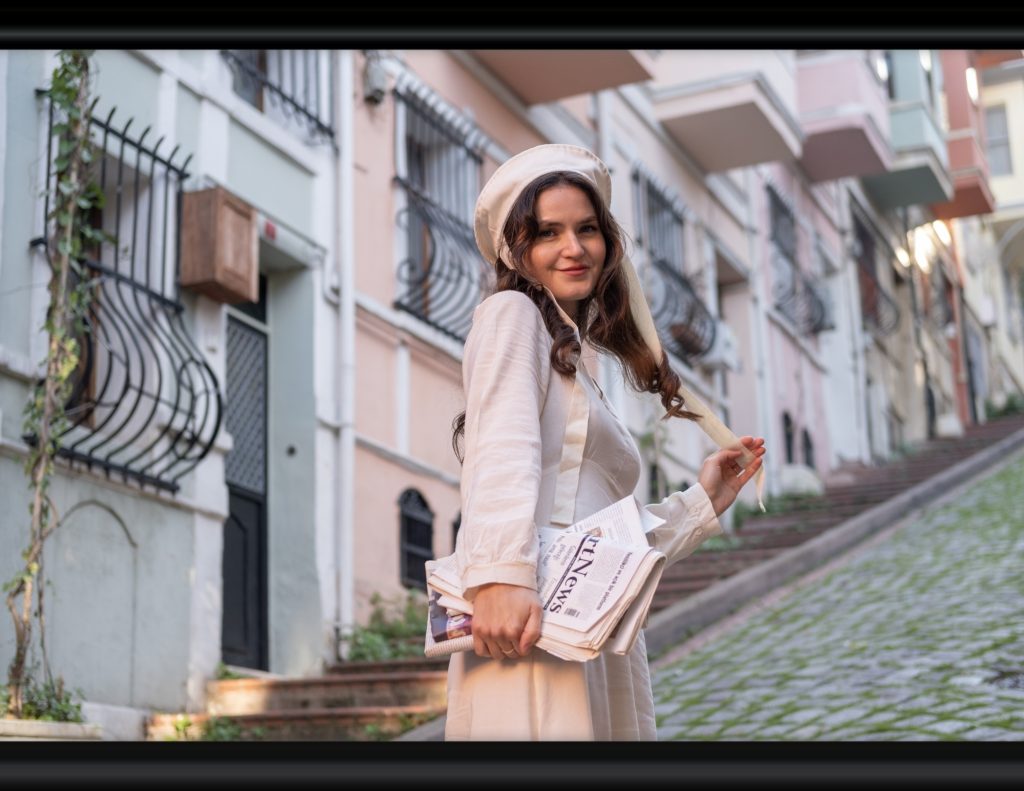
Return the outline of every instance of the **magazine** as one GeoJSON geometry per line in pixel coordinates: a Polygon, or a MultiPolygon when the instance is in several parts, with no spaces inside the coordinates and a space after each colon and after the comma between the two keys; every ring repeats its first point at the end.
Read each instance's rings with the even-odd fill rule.
{"type": "MultiPolygon", "coordinates": [[[[629,496],[566,528],[548,527],[539,528],[538,590],[542,607],[541,635],[535,647],[567,660],[587,661],[605,650],[621,655],[630,652],[645,621],[665,564],[665,555],[647,544],[646,533],[664,522],[640,507],[633,496],[629,496]]],[[[464,599],[454,554],[426,562],[428,601],[428,613],[424,655],[434,657],[472,649],[472,604],[464,599]]]]}

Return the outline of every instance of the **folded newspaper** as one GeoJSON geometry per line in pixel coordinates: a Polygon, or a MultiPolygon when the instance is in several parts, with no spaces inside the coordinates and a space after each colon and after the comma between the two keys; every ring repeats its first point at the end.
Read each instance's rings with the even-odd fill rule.
{"type": "MultiPolygon", "coordinates": [[[[541,636],[535,646],[565,660],[587,661],[605,650],[617,654],[629,653],[645,621],[666,561],[665,555],[648,544],[645,533],[665,522],[645,509],[638,508],[636,498],[629,496],[566,528],[544,527],[539,529],[538,589],[542,606],[541,636]]],[[[473,649],[472,626],[472,604],[464,599],[454,554],[426,562],[428,602],[428,616],[424,652],[428,658],[473,649]]]]}

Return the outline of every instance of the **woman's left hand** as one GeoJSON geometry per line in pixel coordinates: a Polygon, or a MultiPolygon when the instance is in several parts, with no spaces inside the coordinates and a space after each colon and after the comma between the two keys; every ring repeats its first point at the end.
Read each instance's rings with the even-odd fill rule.
{"type": "Polygon", "coordinates": [[[709,497],[716,515],[721,515],[734,501],[742,488],[762,466],[762,458],[766,451],[763,437],[755,438],[748,435],[739,438],[742,445],[756,457],[746,468],[740,466],[741,449],[722,449],[708,457],[703,463],[698,480],[709,497]]]}

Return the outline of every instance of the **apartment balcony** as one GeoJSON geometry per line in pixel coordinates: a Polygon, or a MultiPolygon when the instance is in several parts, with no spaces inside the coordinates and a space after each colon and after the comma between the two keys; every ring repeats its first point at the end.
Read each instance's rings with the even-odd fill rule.
{"type": "Polygon", "coordinates": [[[989,169],[982,141],[984,137],[980,109],[976,101],[977,71],[974,77],[975,94],[972,98],[968,82],[968,69],[975,66],[975,56],[969,50],[943,50],[941,55],[949,128],[947,139],[949,165],[954,187],[953,199],[931,206],[933,213],[944,220],[990,213],[995,207],[995,199],[989,184],[989,169]]]}
{"type": "Polygon", "coordinates": [[[952,199],[954,186],[949,171],[949,158],[945,133],[938,120],[939,95],[936,86],[940,82],[934,73],[940,67],[928,50],[896,50],[889,52],[891,81],[893,92],[889,107],[891,137],[894,159],[888,172],[862,177],[862,183],[878,207],[885,210],[909,205],[942,203],[952,199]]]}
{"type": "Polygon", "coordinates": [[[768,162],[799,159],[804,138],[797,117],[797,102],[793,58],[784,51],[701,51],[683,50],[662,52],[657,59],[655,76],[648,86],[656,118],[671,137],[707,172],[716,172],[768,162]]]}
{"type": "Polygon", "coordinates": [[[892,163],[893,153],[889,143],[890,123],[886,90],[862,51],[818,51],[797,57],[797,78],[800,121],[804,136],[801,161],[804,170],[812,181],[817,182],[849,177],[858,177],[886,171],[892,163]]]}
{"type": "Polygon", "coordinates": [[[949,135],[948,148],[950,167],[950,175],[953,181],[954,194],[951,200],[931,205],[931,209],[936,217],[946,220],[991,213],[995,207],[996,201],[989,184],[987,160],[979,138],[980,129],[959,130],[949,135]]]}
{"type": "Polygon", "coordinates": [[[954,193],[954,185],[949,170],[948,151],[945,138],[930,108],[922,102],[893,103],[890,110],[894,159],[889,172],[864,177],[862,181],[875,203],[883,210],[916,204],[934,204],[950,200],[954,193]]]}
{"type": "Polygon", "coordinates": [[[555,50],[531,49],[527,50],[468,50],[469,54],[506,85],[527,105],[550,102],[581,94],[605,90],[650,79],[653,73],[653,61],[644,50],[555,50]]]}

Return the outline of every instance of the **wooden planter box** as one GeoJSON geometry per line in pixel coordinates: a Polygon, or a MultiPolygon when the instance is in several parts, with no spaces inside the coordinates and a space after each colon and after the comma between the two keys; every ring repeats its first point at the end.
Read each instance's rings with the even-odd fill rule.
{"type": "Polygon", "coordinates": [[[259,297],[258,271],[258,244],[257,213],[250,205],[220,186],[204,190],[184,193],[182,208],[181,263],[180,284],[224,303],[255,302],[259,297]]]}

